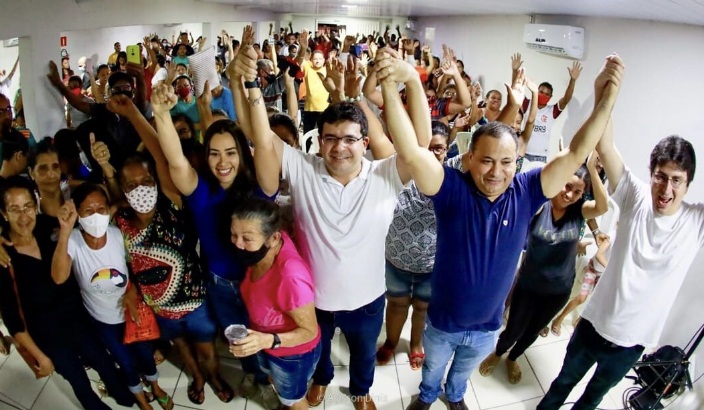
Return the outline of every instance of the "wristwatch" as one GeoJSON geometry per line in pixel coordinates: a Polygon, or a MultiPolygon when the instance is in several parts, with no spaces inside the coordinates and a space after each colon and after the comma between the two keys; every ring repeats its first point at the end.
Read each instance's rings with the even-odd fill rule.
{"type": "Polygon", "coordinates": [[[279,337],[276,333],[271,334],[273,335],[274,339],[272,344],[271,349],[278,349],[280,346],[281,348],[281,341],[279,337]]]}
{"type": "Polygon", "coordinates": [[[244,81],[244,87],[247,89],[257,88],[261,88],[261,83],[259,78],[258,77],[253,81],[244,81]]]}

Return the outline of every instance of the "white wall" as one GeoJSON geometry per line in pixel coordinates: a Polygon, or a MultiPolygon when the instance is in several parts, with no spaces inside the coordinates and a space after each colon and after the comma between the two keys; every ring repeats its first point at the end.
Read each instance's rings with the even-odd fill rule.
{"type": "MultiPolygon", "coordinates": [[[[593,102],[593,80],[603,63],[603,58],[611,52],[619,52],[626,65],[625,79],[613,114],[616,140],[625,161],[640,178],[649,179],[648,162],[651,149],[662,138],[671,134],[679,134],[690,141],[699,153],[704,147],[704,117],[701,113],[701,97],[704,93],[704,80],[701,75],[704,62],[704,27],[631,20],[582,17],[538,16],[537,23],[568,24],[585,28],[586,38],[584,69],[577,83],[572,101],[555,126],[553,141],[561,134],[567,143],[589,113],[593,102]]],[[[474,77],[482,75],[484,90],[501,87],[503,82],[511,81],[510,54],[521,52],[529,76],[538,82],[549,81],[554,85],[554,97],[559,98],[564,91],[569,78],[566,69],[571,61],[536,53],[526,48],[522,42],[523,25],[529,22],[528,16],[488,16],[484,17],[421,18],[414,37],[423,38],[424,27],[435,27],[434,53],[441,53],[441,44],[446,43],[455,48],[459,58],[464,60],[467,71],[474,77]]],[[[661,343],[684,347],[704,320],[700,312],[704,311],[704,274],[699,270],[704,264],[704,253],[699,253],[681,290],[661,339],[661,343]]],[[[700,168],[686,197],[689,202],[704,202],[704,167],[700,159],[700,168]]],[[[689,395],[690,401],[676,408],[704,408],[704,383],[697,386],[698,393],[689,395]]],[[[704,375],[704,347],[699,347],[693,377],[704,375]]]]}
{"type": "MultiPolygon", "coordinates": [[[[10,73],[19,54],[19,46],[5,47],[2,40],[0,40],[0,70],[5,70],[7,75],[10,73]]],[[[14,104],[14,97],[20,86],[21,77],[20,72],[20,68],[18,65],[18,68],[14,75],[8,92],[6,96],[10,99],[11,104],[14,104]]],[[[7,77],[2,77],[0,80],[3,80],[7,77]]]]}
{"type": "MultiPolygon", "coordinates": [[[[74,0],[24,0],[13,3],[11,15],[3,15],[0,27],[0,38],[20,37],[20,64],[22,68],[22,90],[28,125],[37,137],[52,134],[62,126],[62,100],[46,80],[47,61],[51,59],[58,60],[60,33],[99,28],[142,25],[158,25],[189,22],[210,22],[210,38],[214,39],[221,26],[217,23],[235,21],[248,22],[272,20],[273,13],[252,9],[237,10],[231,5],[199,2],[191,0],[151,0],[147,2],[135,0],[94,0],[78,3],[74,0]]],[[[111,42],[106,51],[96,51],[100,54],[106,53],[112,49],[111,42]]],[[[81,57],[77,49],[74,59],[81,57]]]]}

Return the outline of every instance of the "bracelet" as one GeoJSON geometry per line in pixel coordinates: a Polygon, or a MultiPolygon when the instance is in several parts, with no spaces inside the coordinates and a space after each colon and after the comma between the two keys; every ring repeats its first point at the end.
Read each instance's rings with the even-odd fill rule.
{"type": "Polygon", "coordinates": [[[358,102],[362,100],[362,96],[361,94],[356,97],[346,97],[345,100],[346,102],[351,103],[358,102]]]}
{"type": "Polygon", "coordinates": [[[261,104],[261,102],[263,95],[260,94],[260,96],[254,99],[248,99],[249,102],[251,106],[255,106],[261,104]]]}
{"type": "Polygon", "coordinates": [[[594,237],[600,233],[602,232],[598,229],[600,228],[597,228],[591,231],[594,237]]]}
{"type": "Polygon", "coordinates": [[[258,77],[253,81],[244,81],[244,87],[247,89],[257,88],[261,88],[261,84],[258,77]]]}

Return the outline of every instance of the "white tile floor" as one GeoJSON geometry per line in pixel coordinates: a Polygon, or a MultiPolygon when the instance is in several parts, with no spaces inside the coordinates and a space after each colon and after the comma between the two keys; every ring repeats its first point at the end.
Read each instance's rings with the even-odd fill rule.
{"type": "MultiPolygon", "coordinates": [[[[534,409],[560,368],[572,327],[564,324],[561,337],[550,335],[537,341],[519,361],[523,374],[523,380],[517,385],[510,385],[507,380],[505,367],[501,364],[497,366],[493,375],[489,377],[482,377],[475,370],[470,379],[465,399],[470,410],[511,410],[534,409]]],[[[9,356],[0,356],[0,409],[69,410],[80,408],[68,384],[62,377],[55,375],[47,379],[35,380],[23,361],[14,350],[9,356]]],[[[407,324],[402,334],[402,341],[393,360],[385,366],[377,366],[371,393],[379,410],[404,410],[418,392],[422,372],[410,370],[407,353],[411,324],[407,324]]],[[[189,379],[174,362],[166,360],[159,368],[161,386],[174,397],[177,410],[194,409],[263,410],[263,406],[256,401],[238,397],[228,404],[220,402],[210,389],[206,387],[206,399],[203,405],[197,406],[188,401],[186,394],[189,379]]],[[[334,380],[328,389],[325,401],[319,410],[354,410],[347,391],[349,357],[344,339],[337,334],[333,341],[333,362],[336,366],[334,380]]],[[[223,348],[221,352],[222,373],[232,386],[237,386],[242,376],[238,362],[223,348]]],[[[622,409],[621,396],[624,390],[632,386],[630,381],[624,380],[609,392],[600,405],[601,409],[622,409]]],[[[669,407],[688,410],[698,408],[690,404],[686,393],[669,407]]],[[[577,399],[584,388],[591,371],[569,396],[568,401],[577,399]]],[[[445,403],[439,400],[431,406],[431,410],[441,410],[447,408],[445,403]]],[[[124,409],[109,398],[105,401],[114,409],[124,409]]],[[[89,378],[97,383],[97,374],[89,370],[89,378]]],[[[383,330],[378,342],[383,343],[385,336],[383,330]]]]}

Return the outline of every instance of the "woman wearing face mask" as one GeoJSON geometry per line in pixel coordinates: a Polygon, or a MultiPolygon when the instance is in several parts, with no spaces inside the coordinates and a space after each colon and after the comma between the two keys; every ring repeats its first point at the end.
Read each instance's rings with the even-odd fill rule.
{"type": "Polygon", "coordinates": [[[511,308],[506,329],[500,334],[495,352],[491,354],[480,364],[479,371],[482,376],[490,375],[503,354],[511,349],[506,363],[509,383],[515,384],[521,381],[521,370],[517,360],[536,339],[541,331],[568,301],[575,277],[575,263],[580,231],[583,220],[601,215],[608,210],[608,198],[606,190],[599,178],[596,166],[596,154],[592,153],[586,166],[582,166],[565,186],[562,191],[543,206],[534,217],[529,228],[525,254],[511,298],[511,308]],[[590,182],[594,183],[594,200],[586,201],[581,196],[589,187],[590,182]]]}
{"type": "Polygon", "coordinates": [[[313,282],[310,270],[299,254],[287,233],[281,229],[282,222],[277,204],[264,199],[252,198],[234,207],[230,229],[234,252],[242,262],[248,266],[245,277],[241,284],[242,297],[249,312],[251,325],[247,337],[229,346],[231,353],[237,357],[246,357],[258,354],[260,365],[271,377],[282,405],[294,410],[308,410],[306,395],[308,381],[312,376],[321,353],[320,332],[315,315],[313,282]]]}
{"type": "MultiPolygon", "coordinates": [[[[223,329],[232,324],[248,324],[247,312],[243,305],[238,286],[244,275],[244,266],[231,252],[230,234],[227,224],[223,224],[222,220],[228,220],[234,205],[253,195],[264,196],[256,182],[253,158],[243,131],[234,122],[227,120],[215,121],[205,132],[203,138],[206,156],[203,169],[200,173],[190,165],[181,148],[178,135],[171,118],[170,110],[176,103],[176,95],[171,87],[164,85],[154,89],[152,95],[152,107],[156,121],[160,146],[168,162],[172,180],[180,193],[184,195],[187,208],[197,222],[196,229],[208,279],[207,292],[209,305],[214,312],[217,323],[223,329]]],[[[276,409],[280,404],[276,396],[269,386],[268,378],[260,369],[256,357],[242,358],[242,367],[247,374],[239,390],[249,399],[261,394],[266,408],[276,409]]],[[[229,389],[224,384],[221,389],[229,389]]]]}
{"type": "Polygon", "coordinates": [[[170,111],[171,115],[183,114],[189,117],[189,118],[194,124],[198,124],[200,122],[200,118],[193,87],[192,81],[187,75],[180,75],[171,83],[178,98],[178,100],[174,107],[170,111]]]}
{"type": "Polygon", "coordinates": [[[55,285],[51,275],[51,265],[56,243],[46,235],[42,234],[36,213],[38,206],[31,181],[23,177],[15,176],[7,179],[0,194],[0,210],[8,226],[3,231],[4,238],[13,244],[6,248],[12,260],[13,274],[7,268],[0,268],[0,306],[5,324],[17,342],[31,352],[36,360],[39,373],[44,377],[55,370],[68,381],[81,406],[86,409],[109,410],[109,406],[99,398],[93,390],[82,363],[90,365],[98,372],[111,395],[121,406],[132,406],[134,399],[128,390],[92,326],[90,319],[81,301],[75,280],[62,285],[55,285]]]}
{"type": "Polygon", "coordinates": [[[137,293],[134,285],[127,292],[128,278],[127,257],[123,237],[119,229],[110,225],[108,198],[103,188],[98,184],[86,183],[73,190],[72,201],[67,201],[61,208],[58,215],[60,226],[59,238],[52,262],[51,273],[55,282],[61,284],[67,281],[73,270],[80,288],[84,304],[92,318],[100,337],[126,377],[129,389],[134,395],[141,410],[153,410],[147,399],[141,385],[140,374],[149,382],[153,393],[161,407],[168,410],[174,408],[173,399],[158,385],[158,376],[153,357],[153,351],[149,342],[137,342],[127,345],[123,343],[125,327],[125,307],[130,312],[131,320],[137,317],[136,304],[137,293]],[[73,228],[77,219],[81,229],[73,228]]]}

